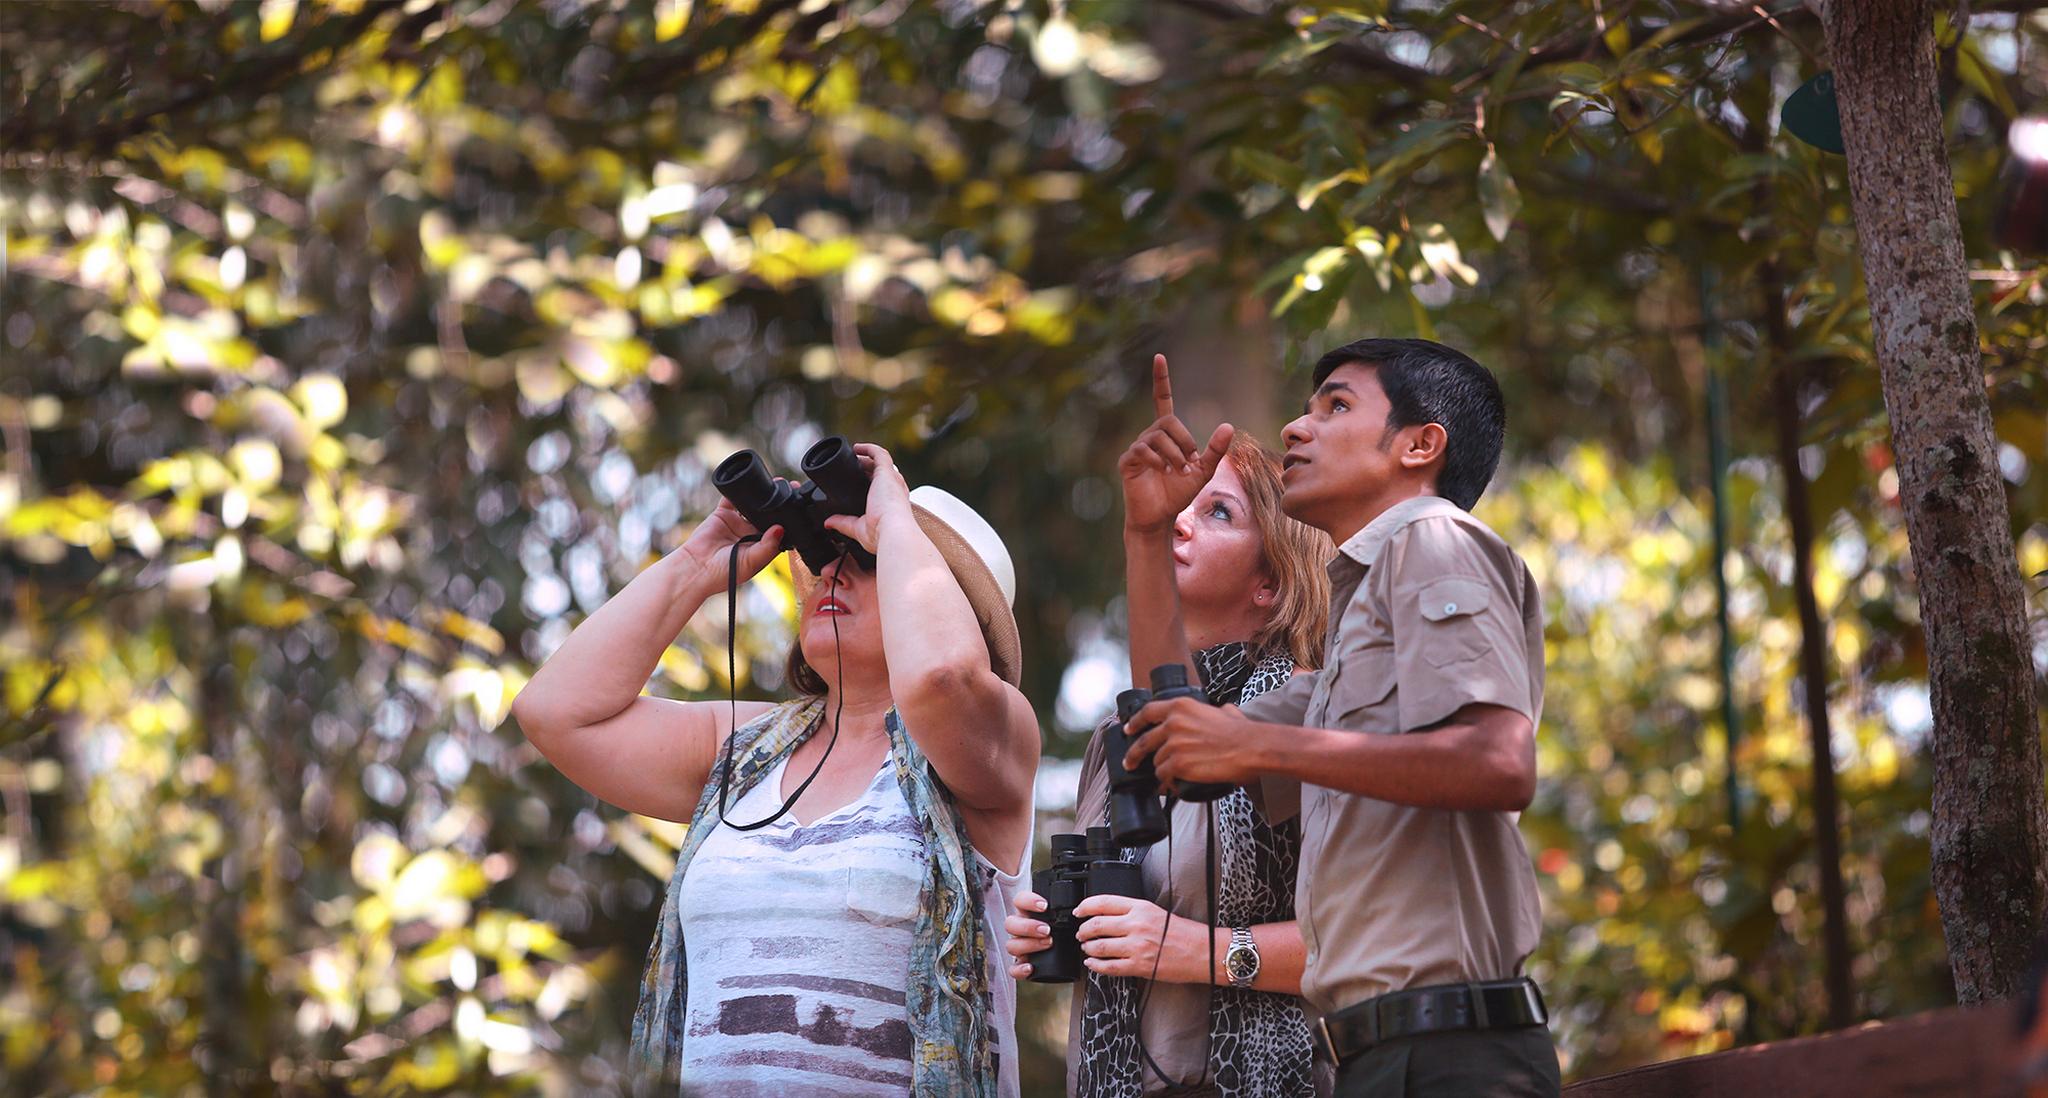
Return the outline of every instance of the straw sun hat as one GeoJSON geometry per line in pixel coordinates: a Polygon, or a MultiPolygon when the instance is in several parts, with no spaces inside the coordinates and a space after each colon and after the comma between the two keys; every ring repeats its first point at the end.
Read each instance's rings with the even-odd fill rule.
{"type": "MultiPolygon", "coordinates": [[[[1016,589],[1015,572],[1011,557],[995,529],[966,503],[940,488],[927,485],[912,489],[908,495],[919,526],[939,551],[971,605],[990,652],[993,670],[1014,687],[1021,681],[1021,648],[1017,624],[1012,610],[1016,589]]],[[[791,559],[801,597],[808,601],[815,578],[794,554],[791,559]]]]}

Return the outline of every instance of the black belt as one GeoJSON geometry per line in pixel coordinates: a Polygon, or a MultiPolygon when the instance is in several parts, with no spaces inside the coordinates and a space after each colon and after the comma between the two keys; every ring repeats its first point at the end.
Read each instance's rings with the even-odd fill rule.
{"type": "Polygon", "coordinates": [[[1510,1028],[1547,1024],[1548,1013],[1540,992],[1532,979],[1521,977],[1516,979],[1423,987],[1384,994],[1325,1016],[1321,1024],[1325,1039],[1339,1064],[1361,1055],[1381,1043],[1399,1038],[1437,1032],[1510,1028]]]}

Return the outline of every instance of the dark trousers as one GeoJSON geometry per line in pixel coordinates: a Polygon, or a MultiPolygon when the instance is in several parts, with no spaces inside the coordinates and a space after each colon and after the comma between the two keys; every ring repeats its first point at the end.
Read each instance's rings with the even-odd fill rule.
{"type": "Polygon", "coordinates": [[[1547,1027],[1533,1025],[1519,1028],[1432,1033],[1386,1041],[1339,1067],[1335,1098],[1558,1098],[1562,1085],[1555,1051],[1547,1027]]]}

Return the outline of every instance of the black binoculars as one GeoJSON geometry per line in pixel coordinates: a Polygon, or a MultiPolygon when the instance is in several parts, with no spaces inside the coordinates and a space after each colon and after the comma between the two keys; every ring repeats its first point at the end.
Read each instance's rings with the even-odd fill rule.
{"type": "Polygon", "coordinates": [[[873,571],[875,558],[850,539],[826,529],[823,522],[833,515],[864,515],[870,480],[848,440],[834,435],[808,448],[799,466],[807,480],[799,485],[771,474],[761,456],[751,449],[739,451],[721,462],[712,473],[712,484],[748,522],[764,533],[773,525],[783,526],[783,546],[796,551],[812,573],[818,573],[847,553],[864,570],[873,571]]]}
{"type": "Polygon", "coordinates": [[[1051,926],[1050,947],[1031,956],[1031,981],[1045,983],[1065,983],[1075,981],[1086,971],[1082,949],[1077,937],[1080,922],[1073,909],[1090,896],[1109,894],[1142,899],[1144,892],[1141,866],[1122,860],[1120,847],[1107,827],[1091,827],[1086,834],[1056,834],[1051,837],[1052,865],[1034,872],[1032,889],[1047,900],[1047,910],[1033,917],[1051,926]]]}
{"type": "MultiPolygon", "coordinates": [[[[1134,737],[1128,724],[1149,701],[1188,697],[1207,700],[1204,691],[1188,683],[1185,665],[1174,663],[1155,667],[1150,674],[1151,689],[1129,689],[1117,695],[1118,723],[1105,734],[1106,769],[1108,774],[1110,831],[1117,846],[1146,846],[1166,837],[1168,822],[1153,761],[1149,756],[1130,769],[1123,760],[1134,737]]],[[[1235,787],[1222,783],[1179,783],[1174,790],[1175,799],[1196,803],[1214,801],[1228,794],[1235,787]]]]}

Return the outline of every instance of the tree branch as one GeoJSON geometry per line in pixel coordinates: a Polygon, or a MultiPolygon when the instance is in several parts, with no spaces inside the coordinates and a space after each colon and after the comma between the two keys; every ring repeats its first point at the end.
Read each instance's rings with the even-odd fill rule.
{"type": "Polygon", "coordinates": [[[718,20],[697,40],[673,49],[649,52],[627,59],[617,77],[605,89],[611,94],[657,94],[670,90],[676,81],[694,77],[701,62],[716,49],[734,50],[756,37],[775,18],[798,7],[802,0],[768,0],[743,18],[718,20]],[[736,29],[729,41],[714,32],[730,24],[736,29]]]}
{"type": "MultiPolygon", "coordinates": [[[[1406,87],[1417,88],[1439,78],[1439,74],[1395,59],[1377,50],[1353,42],[1338,42],[1327,51],[1331,56],[1355,68],[1391,77],[1406,87]]],[[[1193,13],[1226,22],[1263,21],[1264,15],[1245,10],[1226,0],[1169,0],[1173,4],[1193,13]]]]}
{"type": "MultiPolygon", "coordinates": [[[[80,129],[49,124],[23,111],[0,127],[0,145],[12,149],[76,149],[110,150],[119,142],[224,96],[249,105],[301,75],[306,59],[326,49],[340,50],[364,36],[379,17],[402,6],[403,0],[373,0],[356,13],[341,20],[321,23],[284,51],[265,51],[233,61],[215,79],[118,118],[80,129]]],[[[436,6],[410,16],[393,37],[399,40],[409,28],[414,37],[441,12],[436,6]]]]}

